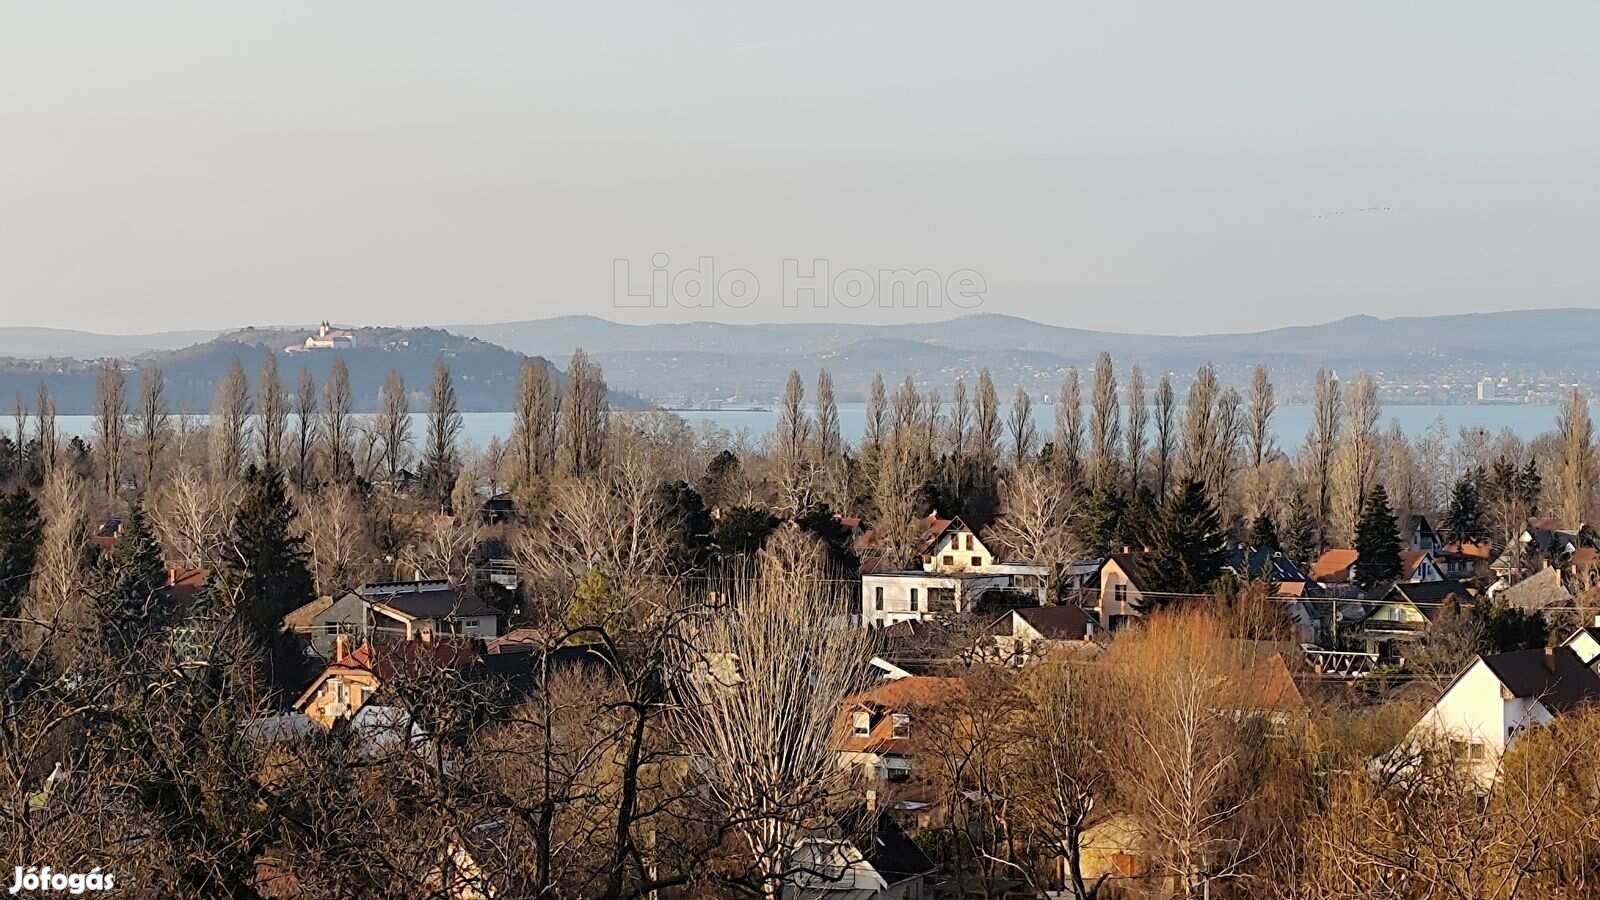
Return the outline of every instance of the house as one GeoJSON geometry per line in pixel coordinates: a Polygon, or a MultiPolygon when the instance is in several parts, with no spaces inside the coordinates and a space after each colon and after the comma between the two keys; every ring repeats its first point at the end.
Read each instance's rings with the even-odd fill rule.
{"type": "Polygon", "coordinates": [[[1600,616],[1596,616],[1593,624],[1580,627],[1560,645],[1570,649],[1578,655],[1583,664],[1600,673],[1600,616]]]}
{"type": "MultiPolygon", "coordinates": [[[[1359,559],[1359,552],[1352,548],[1334,548],[1326,551],[1313,563],[1309,578],[1325,590],[1350,596],[1355,587],[1355,569],[1359,559]]],[[[1409,549],[1399,552],[1401,571],[1397,582],[1421,583],[1442,581],[1444,577],[1431,551],[1409,549]]]]}
{"type": "Polygon", "coordinates": [[[1438,534],[1423,514],[1411,514],[1406,517],[1403,524],[1402,539],[1408,549],[1426,552],[1438,552],[1444,545],[1438,534]]]}
{"type": "Polygon", "coordinates": [[[1571,529],[1556,517],[1529,517],[1517,540],[1510,545],[1489,566],[1498,581],[1490,589],[1491,595],[1496,595],[1521,577],[1548,566],[1564,567],[1576,551],[1585,544],[1583,525],[1571,529]]]}
{"type": "Polygon", "coordinates": [[[1096,631],[1096,621],[1092,614],[1074,605],[1010,609],[992,624],[987,631],[998,659],[1017,665],[1047,653],[1051,649],[1068,643],[1079,644],[1090,641],[1096,631]]]}
{"type": "Polygon", "coordinates": [[[868,810],[842,817],[838,834],[816,836],[802,841],[790,861],[791,874],[782,890],[783,900],[922,900],[927,896],[925,878],[937,868],[924,850],[889,816],[873,816],[868,810]]]}
{"type": "Polygon", "coordinates": [[[1486,577],[1490,572],[1490,563],[1496,558],[1491,545],[1486,542],[1459,541],[1446,544],[1434,554],[1441,572],[1446,578],[1460,580],[1486,577]]]}
{"type": "Polygon", "coordinates": [[[934,514],[923,519],[919,553],[921,560],[920,569],[894,570],[880,553],[875,532],[868,530],[855,540],[854,549],[861,560],[862,588],[859,624],[880,629],[906,620],[924,620],[940,614],[952,614],[990,606],[1038,605],[1043,601],[1045,568],[1025,563],[1003,563],[959,517],[941,518],[934,514]]]}
{"type": "Polygon", "coordinates": [[[325,728],[342,718],[349,718],[358,713],[386,681],[398,677],[422,677],[441,668],[459,668],[473,657],[472,649],[458,642],[422,640],[367,644],[352,652],[348,651],[348,636],[341,635],[336,639],[333,659],[301,694],[294,704],[294,708],[325,728]]]}
{"type": "Polygon", "coordinates": [[[1242,580],[1264,580],[1279,584],[1303,585],[1307,581],[1307,577],[1300,567],[1280,552],[1254,548],[1240,544],[1231,549],[1223,565],[1223,570],[1242,580]]]}
{"type": "Polygon", "coordinates": [[[365,636],[369,640],[389,637],[406,640],[419,639],[425,632],[434,635],[458,635],[492,641],[498,636],[498,612],[470,590],[454,587],[446,580],[414,580],[410,581],[369,582],[340,597],[324,610],[310,616],[315,622],[365,636]]]}
{"type": "Polygon", "coordinates": [[[1131,554],[1113,554],[1100,566],[1098,604],[1095,611],[1101,631],[1114,633],[1124,627],[1134,619],[1143,615],[1145,589],[1141,587],[1141,575],[1138,570],[1138,558],[1131,554]]]}
{"type": "MultiPolygon", "coordinates": [[[[1420,583],[1396,582],[1379,603],[1361,616],[1357,639],[1365,645],[1366,652],[1378,654],[1381,659],[1395,659],[1403,656],[1403,649],[1408,645],[1425,639],[1428,630],[1438,621],[1448,615],[1458,614],[1472,605],[1472,598],[1458,581],[1435,581],[1420,583]]],[[[1351,604],[1352,609],[1362,609],[1357,604],[1351,604]]]]}
{"type": "Polygon", "coordinates": [[[1451,684],[1411,730],[1407,743],[1442,742],[1469,774],[1485,785],[1494,779],[1501,757],[1521,734],[1558,716],[1600,700],[1600,676],[1589,668],[1571,646],[1563,646],[1478,656],[1451,684]]]}
{"type": "Polygon", "coordinates": [[[843,708],[842,736],[835,745],[841,766],[860,769],[868,785],[909,782],[912,772],[912,736],[913,718],[918,712],[966,690],[963,682],[956,678],[928,676],[910,676],[887,680],[847,700],[843,708]]]}

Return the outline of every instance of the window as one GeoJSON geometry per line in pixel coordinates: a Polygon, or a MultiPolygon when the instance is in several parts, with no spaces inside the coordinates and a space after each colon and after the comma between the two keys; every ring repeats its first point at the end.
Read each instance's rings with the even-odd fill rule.
{"type": "Polygon", "coordinates": [[[954,566],[954,559],[953,555],[945,554],[942,560],[944,566],[954,566]]]}
{"type": "Polygon", "coordinates": [[[974,567],[981,567],[981,557],[975,555],[971,557],[971,565],[974,567]]]}
{"type": "Polygon", "coordinates": [[[971,533],[966,533],[962,536],[964,543],[964,549],[970,552],[973,548],[973,537],[971,533]]]}
{"type": "Polygon", "coordinates": [[[1108,623],[1108,627],[1111,632],[1119,631],[1131,621],[1133,617],[1126,615],[1110,615],[1108,623]]]}
{"type": "Polygon", "coordinates": [[[885,780],[896,783],[903,783],[910,780],[911,772],[910,767],[896,767],[885,767],[885,780]]]}
{"type": "Polygon", "coordinates": [[[918,590],[917,588],[910,588],[910,610],[913,612],[917,612],[919,603],[918,590]]]}
{"type": "Polygon", "coordinates": [[[853,732],[855,736],[869,736],[871,728],[871,717],[870,712],[862,710],[854,712],[853,717],[853,732]]]}
{"type": "Polygon", "coordinates": [[[1113,597],[1119,603],[1126,604],[1128,595],[1128,584],[1120,583],[1113,586],[1113,597]]]}
{"type": "Polygon", "coordinates": [[[879,611],[883,610],[883,588],[880,586],[874,588],[875,594],[875,609],[879,611]]]}
{"type": "Polygon", "coordinates": [[[893,725],[893,737],[898,738],[909,738],[910,719],[909,715],[901,714],[894,714],[892,719],[893,725]]]}
{"type": "Polygon", "coordinates": [[[875,621],[875,627],[880,629],[884,627],[884,619],[878,617],[875,621]]]}

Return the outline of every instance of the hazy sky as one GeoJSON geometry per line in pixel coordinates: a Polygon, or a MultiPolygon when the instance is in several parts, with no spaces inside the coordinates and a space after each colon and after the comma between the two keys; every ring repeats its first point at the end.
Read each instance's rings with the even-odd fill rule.
{"type": "Polygon", "coordinates": [[[402,324],[500,321],[580,312],[639,322],[689,319],[882,321],[945,317],[960,310],[784,307],[781,260],[826,258],[834,270],[908,267],[982,274],[983,309],[1091,328],[1160,333],[1252,329],[1366,313],[1386,316],[1600,303],[1600,53],[1600,3],[1582,2],[931,3],[698,4],[586,3],[6,3],[0,16],[0,323],[131,331],[317,321],[402,324]],[[628,258],[639,291],[656,252],[675,270],[702,256],[756,274],[762,294],[746,307],[614,309],[613,259],[628,258]]]}

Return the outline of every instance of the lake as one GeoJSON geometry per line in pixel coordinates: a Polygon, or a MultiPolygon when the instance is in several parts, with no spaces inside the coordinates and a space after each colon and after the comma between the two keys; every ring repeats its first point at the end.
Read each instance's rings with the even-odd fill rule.
{"type": "MultiPolygon", "coordinates": [[[[1483,428],[1494,434],[1505,427],[1524,439],[1555,429],[1558,410],[1555,406],[1522,404],[1394,405],[1383,406],[1381,422],[1385,431],[1396,420],[1408,436],[1415,437],[1442,420],[1452,438],[1460,427],[1483,428]]],[[[706,423],[731,432],[745,431],[757,438],[771,432],[777,419],[777,410],[723,410],[674,411],[694,427],[706,423]]],[[[507,412],[464,413],[463,441],[480,449],[492,437],[508,438],[512,428],[514,414],[507,412]]],[[[1312,415],[1309,404],[1280,405],[1272,422],[1278,445],[1288,448],[1298,447],[1311,425],[1312,415]]],[[[865,410],[862,404],[840,405],[841,430],[846,441],[858,443],[865,429],[865,410]]],[[[93,416],[58,416],[58,429],[67,436],[93,437],[93,416]]],[[[1040,404],[1033,408],[1041,442],[1050,438],[1054,428],[1054,406],[1040,404]]],[[[413,413],[413,438],[420,443],[427,430],[426,416],[413,413]]],[[[1181,407],[1176,416],[1181,424],[1181,407]]]]}

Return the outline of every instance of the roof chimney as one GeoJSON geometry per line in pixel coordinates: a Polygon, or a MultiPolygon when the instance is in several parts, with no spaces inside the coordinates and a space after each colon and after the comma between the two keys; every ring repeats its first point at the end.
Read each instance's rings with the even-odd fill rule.
{"type": "Polygon", "coordinates": [[[334,663],[340,663],[349,655],[348,634],[340,633],[335,635],[334,648],[334,663]]]}
{"type": "Polygon", "coordinates": [[[1544,652],[1543,659],[1546,670],[1551,673],[1554,673],[1556,669],[1554,656],[1556,649],[1555,647],[1545,647],[1544,652]]]}

